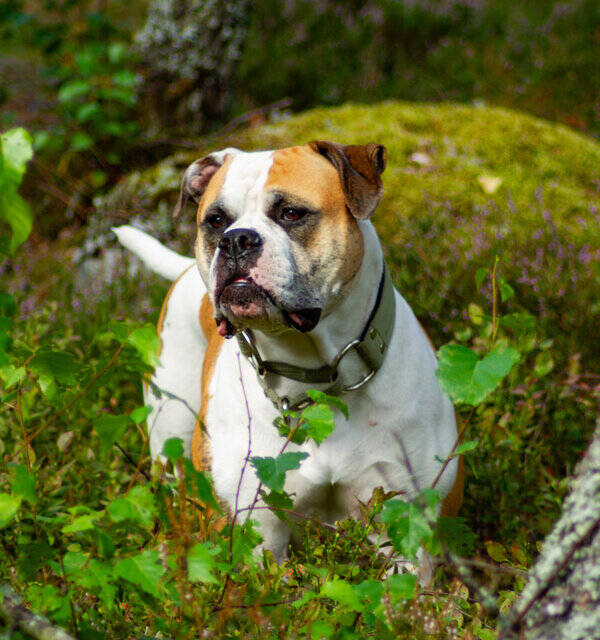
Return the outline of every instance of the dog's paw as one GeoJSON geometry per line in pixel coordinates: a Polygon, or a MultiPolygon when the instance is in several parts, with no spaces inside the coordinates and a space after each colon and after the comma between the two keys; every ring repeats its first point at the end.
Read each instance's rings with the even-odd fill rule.
{"type": "Polygon", "coordinates": [[[401,556],[394,557],[390,562],[390,566],[386,572],[386,575],[392,575],[402,573],[410,573],[416,576],[421,588],[430,588],[433,582],[434,567],[435,569],[434,558],[427,552],[421,548],[417,553],[417,562],[408,561],[401,556]]]}

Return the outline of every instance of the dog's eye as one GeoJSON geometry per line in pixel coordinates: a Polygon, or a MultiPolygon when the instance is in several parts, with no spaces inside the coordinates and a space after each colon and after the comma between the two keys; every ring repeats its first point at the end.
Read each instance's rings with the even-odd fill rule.
{"type": "Polygon", "coordinates": [[[306,211],[302,209],[287,205],[282,208],[280,216],[281,220],[288,222],[294,222],[299,220],[306,215],[306,211]]]}
{"type": "Polygon", "coordinates": [[[206,218],[206,222],[215,230],[221,229],[226,226],[227,222],[226,218],[223,214],[215,213],[210,215],[206,218]]]}

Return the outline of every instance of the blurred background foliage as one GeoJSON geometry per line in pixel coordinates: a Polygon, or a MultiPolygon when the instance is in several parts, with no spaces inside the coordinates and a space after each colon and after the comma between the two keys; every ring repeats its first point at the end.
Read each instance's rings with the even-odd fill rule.
{"type": "MultiPolygon", "coordinates": [[[[217,130],[229,121],[272,103],[297,111],[320,105],[336,105],[349,101],[373,103],[390,98],[418,101],[480,102],[517,108],[575,127],[596,136],[600,135],[600,4],[594,0],[534,0],[527,2],[472,0],[258,0],[253,3],[209,0],[119,2],[112,0],[6,0],[0,9],[0,77],[1,129],[22,124],[33,131],[37,155],[26,189],[43,215],[42,233],[53,235],[67,222],[86,222],[93,195],[107,188],[131,169],[152,164],[168,152],[195,145],[190,138],[217,130]]],[[[242,121],[265,119],[261,111],[242,121]]]]}

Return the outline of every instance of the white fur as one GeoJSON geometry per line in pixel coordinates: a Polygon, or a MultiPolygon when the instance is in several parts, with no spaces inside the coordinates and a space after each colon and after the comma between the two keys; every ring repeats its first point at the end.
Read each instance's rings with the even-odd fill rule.
{"type": "Polygon", "coordinates": [[[188,258],[180,255],[165,246],[147,234],[129,225],[125,225],[117,227],[112,227],[112,231],[116,234],[119,242],[142,260],[150,270],[167,279],[173,281],[196,261],[192,258],[188,258]]]}
{"type": "MultiPolygon", "coordinates": [[[[456,440],[456,427],[452,402],[441,392],[435,373],[436,357],[410,307],[397,291],[395,330],[382,367],[365,387],[342,395],[349,408],[349,420],[338,414],[334,431],[319,447],[313,442],[288,446],[287,451],[304,451],[310,454],[297,471],[288,472],[285,489],[295,495],[295,511],[317,515],[330,522],[358,513],[358,501],[367,501],[375,487],[405,492],[408,497],[432,484],[456,440]],[[408,470],[402,447],[408,456],[414,476],[408,470]]],[[[259,483],[249,464],[240,484],[241,471],[250,446],[252,456],[277,456],[284,442],[273,425],[278,412],[266,397],[249,362],[240,353],[236,339],[225,341],[220,351],[211,382],[206,422],[212,460],[212,474],[217,495],[234,509],[244,509],[253,503],[259,483]]],[[[152,456],[160,455],[165,438],[180,436],[189,451],[196,413],[200,410],[201,366],[206,343],[198,321],[199,304],[206,289],[196,269],[190,269],[179,279],[168,301],[163,331],[160,361],[153,378],[154,384],[181,399],[175,400],[148,393],[145,401],[154,408],[148,422],[152,456]]],[[[330,363],[341,348],[361,333],[373,307],[381,275],[383,256],[377,235],[369,220],[358,223],[364,240],[364,260],[349,292],[338,306],[326,313],[314,330],[306,334],[284,329],[279,333],[254,332],[262,357],[313,368],[330,363]]],[[[237,151],[220,195],[238,217],[233,226],[264,227],[262,192],[271,161],[270,151],[252,155],[237,151]]],[[[259,522],[265,545],[279,560],[285,557],[291,531],[268,510],[257,510],[251,516],[259,522]]],[[[173,268],[156,267],[156,256],[164,256],[170,265],[178,264],[168,249],[163,253],[141,249],[152,245],[136,231],[136,241],[128,244],[152,269],[173,274],[173,268]]],[[[364,375],[364,366],[353,352],[341,362],[340,374],[345,385],[354,383],[364,375]]],[[[281,377],[273,382],[278,394],[296,397],[312,386],[281,377]]],[[[436,487],[444,497],[454,484],[458,461],[451,460],[436,487]]],[[[272,229],[269,237],[277,252],[277,229],[272,229]]],[[[210,288],[213,273],[207,274],[210,288]]],[[[182,266],[191,264],[182,257],[182,266]]],[[[120,239],[129,237],[117,231],[120,239]]]]}

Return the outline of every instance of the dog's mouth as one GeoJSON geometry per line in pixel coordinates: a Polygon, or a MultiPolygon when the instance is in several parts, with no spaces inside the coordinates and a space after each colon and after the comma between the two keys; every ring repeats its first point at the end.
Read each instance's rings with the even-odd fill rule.
{"type": "Polygon", "coordinates": [[[224,313],[218,313],[216,318],[217,328],[220,335],[227,337],[234,335],[235,331],[234,324],[245,324],[254,320],[269,319],[274,308],[279,310],[286,325],[304,333],[314,329],[320,318],[322,309],[316,308],[286,309],[279,305],[270,293],[258,285],[250,278],[246,277],[234,276],[225,284],[216,297],[217,301],[217,308],[222,309],[224,313]]]}

